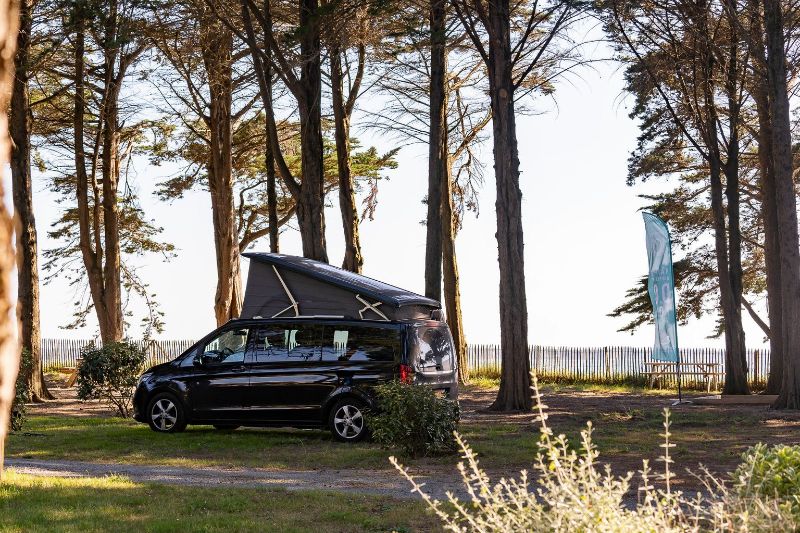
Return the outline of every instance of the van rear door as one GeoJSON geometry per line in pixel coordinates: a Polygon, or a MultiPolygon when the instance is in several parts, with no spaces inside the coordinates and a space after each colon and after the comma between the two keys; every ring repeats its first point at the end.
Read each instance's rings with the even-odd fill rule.
{"type": "Polygon", "coordinates": [[[452,336],[446,323],[438,322],[426,322],[414,324],[408,330],[409,364],[415,371],[415,382],[432,386],[436,388],[446,388],[455,390],[457,383],[456,368],[457,364],[452,336]]]}

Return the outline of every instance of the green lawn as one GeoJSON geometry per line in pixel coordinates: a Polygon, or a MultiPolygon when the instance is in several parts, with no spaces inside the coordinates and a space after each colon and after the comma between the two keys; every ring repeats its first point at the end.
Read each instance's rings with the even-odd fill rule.
{"type": "MultiPolygon", "coordinates": [[[[185,432],[174,434],[157,434],[146,425],[118,418],[43,416],[33,416],[28,419],[22,432],[10,434],[5,445],[9,457],[43,459],[197,467],[201,466],[252,467],[279,469],[359,468],[374,469],[392,469],[387,459],[391,455],[399,455],[397,451],[386,450],[373,443],[342,444],[334,440],[327,431],[262,428],[242,428],[232,432],[220,432],[208,426],[189,426],[185,432]]],[[[533,457],[537,435],[532,429],[522,429],[514,425],[485,425],[463,424],[460,429],[487,466],[528,465],[533,457]]],[[[405,463],[421,465],[453,465],[456,461],[456,455],[413,460],[400,456],[405,463]]]]}
{"type": "Polygon", "coordinates": [[[224,531],[303,531],[330,532],[371,531],[433,531],[435,519],[428,515],[422,503],[375,496],[343,494],[330,492],[188,487],[169,485],[135,483],[121,477],[89,478],[64,478],[36,477],[18,474],[10,470],[0,485],[0,532],[44,532],[145,531],[149,532],[224,531]]]}
{"type": "MultiPolygon", "coordinates": [[[[327,431],[280,429],[241,429],[231,432],[220,432],[208,426],[190,426],[184,433],[164,435],[152,432],[146,425],[116,418],[34,416],[29,419],[22,433],[11,433],[7,441],[7,454],[12,457],[39,459],[60,459],[96,462],[190,466],[254,467],[278,469],[352,468],[389,469],[388,456],[398,452],[382,449],[373,443],[345,444],[334,441],[327,431]]],[[[756,442],[784,441],[797,433],[795,428],[778,431],[765,425],[761,416],[752,412],[732,415],[708,411],[680,410],[673,413],[673,441],[679,445],[672,451],[676,458],[687,460],[681,466],[696,466],[699,461],[708,464],[726,464],[737,459],[742,450],[756,442]]],[[[594,423],[594,437],[603,459],[656,457],[660,452],[663,415],[656,409],[629,409],[622,411],[603,410],[583,413],[551,415],[551,425],[557,433],[565,433],[576,441],[588,418],[594,423]]],[[[480,457],[485,468],[516,469],[529,467],[536,451],[538,430],[530,424],[497,423],[461,424],[460,431],[480,457]]],[[[412,466],[441,468],[453,466],[459,459],[452,455],[413,460],[401,456],[403,462],[412,466]]]]}

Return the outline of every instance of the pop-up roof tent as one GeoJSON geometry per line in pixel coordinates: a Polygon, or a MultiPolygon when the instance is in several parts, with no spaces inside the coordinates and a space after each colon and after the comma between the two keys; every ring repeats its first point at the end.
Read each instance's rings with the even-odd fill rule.
{"type": "Polygon", "coordinates": [[[338,268],[325,263],[301,257],[280,254],[248,252],[241,255],[250,259],[250,265],[241,318],[287,318],[299,316],[322,316],[380,320],[430,319],[433,311],[441,308],[439,302],[371,278],[338,268]]]}

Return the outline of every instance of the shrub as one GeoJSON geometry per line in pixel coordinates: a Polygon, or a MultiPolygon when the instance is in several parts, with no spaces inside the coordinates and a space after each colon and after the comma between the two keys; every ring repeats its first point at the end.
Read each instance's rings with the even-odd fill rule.
{"type": "Polygon", "coordinates": [[[742,463],[734,473],[734,486],[741,497],[769,497],[783,500],[787,510],[800,519],[800,446],[780,445],[769,447],[763,443],[759,443],[745,452],[742,456],[742,463]]]}
{"type": "MultiPolygon", "coordinates": [[[[535,477],[522,470],[519,479],[503,479],[493,484],[486,473],[479,467],[477,457],[460,436],[455,435],[466,462],[458,465],[470,502],[464,502],[448,492],[449,509],[426,494],[422,487],[393,456],[390,460],[434,512],[447,531],[509,532],[514,531],[594,532],[679,532],[798,531],[800,523],[785,507],[785,499],[768,494],[743,496],[706,471],[700,478],[706,490],[692,498],[672,488],[672,469],[669,410],[664,410],[663,472],[658,477],[651,474],[647,461],[643,461],[637,504],[631,504],[628,498],[633,472],[620,476],[613,475],[608,465],[600,467],[597,461],[599,454],[592,440],[591,423],[581,434],[581,444],[576,450],[564,435],[556,436],[546,422],[547,417],[534,376],[533,385],[540,425],[539,451],[534,460],[535,477]],[[661,480],[662,488],[655,488],[654,482],[661,480]]],[[[796,484],[787,494],[800,490],[796,484]]]]}
{"type": "Polygon", "coordinates": [[[438,397],[432,389],[421,385],[407,384],[395,381],[376,387],[379,411],[369,417],[369,425],[373,432],[374,440],[385,447],[399,448],[406,454],[414,457],[455,450],[454,432],[457,426],[460,413],[458,403],[450,400],[438,397]]]}
{"type": "Polygon", "coordinates": [[[30,354],[27,350],[23,350],[20,359],[20,366],[15,385],[15,396],[12,403],[11,416],[11,431],[20,431],[25,423],[27,415],[26,412],[26,404],[30,401],[31,397],[29,388],[28,377],[32,370],[32,359],[30,354]]]}
{"type": "Polygon", "coordinates": [[[133,344],[128,342],[106,343],[101,349],[91,346],[84,350],[82,354],[82,361],[78,370],[78,397],[82,400],[99,399],[115,409],[120,416],[125,417],[130,416],[132,397],[139,375],[143,369],[146,359],[145,352],[133,344]]]}

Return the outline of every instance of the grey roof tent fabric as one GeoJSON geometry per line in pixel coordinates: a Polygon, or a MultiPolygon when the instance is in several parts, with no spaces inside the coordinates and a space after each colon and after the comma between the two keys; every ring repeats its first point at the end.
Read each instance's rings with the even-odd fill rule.
{"type": "Polygon", "coordinates": [[[439,302],[380,281],[307,258],[280,254],[249,252],[241,254],[251,260],[242,310],[240,318],[290,318],[296,316],[332,316],[357,319],[388,320],[429,319],[432,311],[442,307],[439,302]]]}

